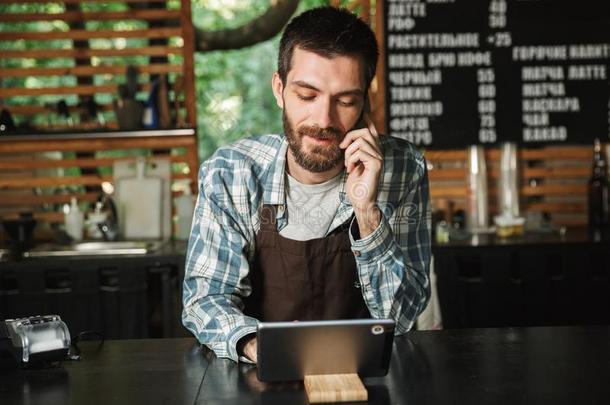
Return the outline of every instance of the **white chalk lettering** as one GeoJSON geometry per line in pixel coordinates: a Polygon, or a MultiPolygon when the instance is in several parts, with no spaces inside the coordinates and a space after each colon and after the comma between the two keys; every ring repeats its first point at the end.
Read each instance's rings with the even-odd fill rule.
{"type": "Polygon", "coordinates": [[[494,100],[490,100],[484,99],[483,100],[479,100],[478,105],[478,112],[481,113],[486,113],[491,114],[495,112],[496,110],[496,105],[494,100]]]}
{"type": "Polygon", "coordinates": [[[475,48],[479,47],[479,33],[426,33],[424,34],[416,34],[388,35],[388,49],[436,48],[475,48]]]}
{"type": "Polygon", "coordinates": [[[566,60],[568,55],[567,48],[566,46],[517,46],[513,48],[512,56],[514,61],[533,61],[556,60],[566,60]]]}
{"type": "Polygon", "coordinates": [[[424,59],[424,55],[421,53],[408,53],[406,54],[393,54],[389,56],[389,60],[388,64],[390,68],[425,68],[424,59]]]}
{"type": "Polygon", "coordinates": [[[389,4],[388,12],[388,16],[395,17],[409,16],[416,17],[426,17],[426,4],[417,2],[407,2],[405,3],[393,3],[389,4]]]}
{"type": "Polygon", "coordinates": [[[388,31],[407,31],[412,30],[415,26],[415,19],[410,17],[406,17],[402,18],[397,17],[388,18],[388,31]]]}
{"type": "Polygon", "coordinates": [[[410,131],[406,132],[396,132],[392,134],[392,135],[406,140],[416,145],[428,145],[432,143],[432,135],[431,131],[410,131]]]}
{"type": "Polygon", "coordinates": [[[478,92],[479,98],[494,98],[496,94],[496,88],[494,84],[482,84],[478,86],[478,92]]]}
{"type": "Polygon", "coordinates": [[[544,81],[548,80],[553,81],[557,81],[564,80],[564,72],[563,67],[559,66],[542,66],[538,67],[532,66],[523,66],[522,69],[522,80],[527,81],[544,81]]]}
{"type": "Polygon", "coordinates": [[[548,113],[540,113],[536,114],[524,114],[522,118],[524,124],[531,127],[542,126],[547,126],[550,124],[549,115],[548,113]]]}
{"type": "Polygon", "coordinates": [[[568,79],[573,80],[605,80],[607,76],[606,73],[606,66],[602,65],[573,65],[568,67],[568,79]]]}
{"type": "Polygon", "coordinates": [[[477,69],[477,81],[480,83],[493,83],[495,79],[495,74],[493,69],[477,69]]]}
{"type": "Polygon", "coordinates": [[[391,97],[392,101],[419,100],[428,100],[432,99],[431,87],[427,86],[421,87],[393,87],[390,89],[391,93],[391,97]]]}
{"type": "Polygon", "coordinates": [[[567,129],[562,126],[558,127],[529,128],[523,128],[523,140],[526,142],[563,141],[567,140],[567,129]]]}
{"type": "Polygon", "coordinates": [[[462,67],[477,66],[491,66],[491,52],[487,51],[488,52],[464,52],[458,53],[458,66],[462,67]]]}
{"type": "Polygon", "coordinates": [[[494,115],[490,114],[483,114],[479,116],[480,122],[480,127],[483,128],[494,128],[495,126],[495,119],[494,115]]]}
{"type": "Polygon", "coordinates": [[[569,53],[570,59],[606,59],[610,58],[610,44],[575,44],[569,46],[569,53]]]}
{"type": "Polygon", "coordinates": [[[497,138],[497,135],[495,129],[480,129],[479,132],[479,142],[486,143],[491,143],[496,142],[497,138]]]}
{"type": "Polygon", "coordinates": [[[442,52],[444,53],[430,53],[428,56],[428,67],[456,67],[457,58],[455,53],[442,52]]]}
{"type": "Polygon", "coordinates": [[[578,98],[573,97],[571,98],[544,98],[526,99],[522,100],[522,110],[524,113],[529,112],[580,112],[580,104],[578,98]]]}
{"type": "Polygon", "coordinates": [[[522,86],[522,95],[525,97],[536,97],[555,96],[553,97],[565,96],[565,86],[563,82],[557,82],[555,83],[524,83],[522,86]]]}
{"type": "Polygon", "coordinates": [[[427,71],[419,70],[398,71],[389,73],[389,79],[392,85],[400,85],[404,86],[413,85],[426,85],[441,84],[442,80],[441,70],[435,69],[427,71]]]}
{"type": "Polygon", "coordinates": [[[443,111],[443,107],[442,102],[438,101],[436,102],[413,102],[397,103],[391,104],[390,109],[390,117],[403,116],[438,116],[442,115],[443,111]]]}
{"type": "Polygon", "coordinates": [[[426,117],[404,117],[400,118],[395,118],[390,121],[390,128],[394,131],[407,131],[411,130],[416,131],[422,131],[429,130],[429,119],[426,117]]]}

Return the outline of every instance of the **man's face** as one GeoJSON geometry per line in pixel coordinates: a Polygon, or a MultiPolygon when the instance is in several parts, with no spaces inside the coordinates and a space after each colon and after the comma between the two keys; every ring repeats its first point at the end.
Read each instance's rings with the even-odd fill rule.
{"type": "Polygon", "coordinates": [[[343,152],[339,145],[346,133],[353,129],[361,116],[365,99],[364,66],[360,59],[348,56],[339,56],[329,59],[311,52],[295,48],[292,59],[291,68],[287,75],[286,83],[282,83],[277,72],[273,79],[273,88],[277,103],[283,110],[283,123],[291,154],[299,165],[309,171],[318,173],[330,170],[343,162],[343,152]]]}

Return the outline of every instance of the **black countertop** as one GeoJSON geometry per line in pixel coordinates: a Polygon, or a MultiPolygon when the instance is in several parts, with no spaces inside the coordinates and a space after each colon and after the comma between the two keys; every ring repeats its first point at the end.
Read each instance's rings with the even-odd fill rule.
{"type": "MultiPolygon", "coordinates": [[[[610,396],[610,326],[596,327],[567,327],[476,329],[412,332],[396,339],[389,374],[382,378],[365,378],[370,404],[608,404],[610,396]]],[[[261,383],[256,378],[255,367],[217,358],[206,349],[200,349],[193,338],[181,339],[108,341],[100,348],[93,342],[83,342],[83,359],[79,362],[69,362],[58,368],[47,370],[0,370],[0,401],[3,405],[36,403],[45,404],[124,404],[307,404],[302,383],[261,383]]]]}
{"type": "Polygon", "coordinates": [[[150,339],[140,340],[106,341],[100,348],[98,343],[90,342],[82,343],[82,360],[78,362],[68,362],[56,368],[51,369],[31,370],[7,369],[0,371],[0,403],[4,405],[16,404],[192,404],[195,400],[208,363],[201,354],[201,350],[193,339],[150,339]]]}
{"type": "Polygon", "coordinates": [[[568,228],[561,232],[558,230],[552,230],[536,232],[526,232],[522,235],[503,238],[498,236],[494,233],[471,234],[464,231],[458,232],[452,232],[453,237],[450,238],[449,242],[433,242],[433,248],[470,247],[505,246],[520,246],[566,244],[595,244],[608,243],[608,241],[596,240],[590,236],[586,229],[580,228],[568,228]]]}
{"type": "MultiPolygon", "coordinates": [[[[608,244],[610,241],[596,241],[591,238],[585,229],[579,228],[572,228],[563,233],[557,231],[549,232],[528,232],[521,236],[517,237],[501,238],[492,233],[488,233],[475,235],[464,232],[459,233],[448,242],[441,243],[433,242],[432,246],[433,250],[460,247],[495,247],[510,246],[514,247],[523,246],[548,245],[574,244],[578,245],[591,244],[608,244]]],[[[187,241],[169,241],[162,244],[161,248],[150,253],[137,255],[120,255],[74,256],[35,258],[22,258],[18,261],[53,260],[102,260],[126,258],[132,259],[139,258],[170,257],[185,256],[187,247],[187,241]]],[[[7,247],[0,246],[0,262],[15,262],[7,247]]]]}
{"type": "Polygon", "coordinates": [[[9,249],[0,247],[0,263],[4,262],[7,263],[27,265],[38,265],[44,262],[65,262],[63,261],[74,262],[109,261],[123,260],[148,260],[160,259],[184,259],[186,253],[187,245],[187,241],[167,241],[161,243],[158,249],[144,254],[135,254],[81,255],[54,256],[42,257],[24,257],[16,258],[11,253],[9,249]]]}

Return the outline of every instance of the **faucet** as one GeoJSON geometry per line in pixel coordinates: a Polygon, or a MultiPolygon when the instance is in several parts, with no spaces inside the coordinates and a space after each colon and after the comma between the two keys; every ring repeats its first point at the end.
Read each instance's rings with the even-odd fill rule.
{"type": "Polygon", "coordinates": [[[102,235],[103,239],[106,241],[116,241],[119,235],[118,218],[116,206],[111,196],[105,192],[102,192],[96,204],[96,211],[98,208],[102,211],[106,211],[107,213],[106,219],[102,222],[98,223],[97,226],[102,235]]]}

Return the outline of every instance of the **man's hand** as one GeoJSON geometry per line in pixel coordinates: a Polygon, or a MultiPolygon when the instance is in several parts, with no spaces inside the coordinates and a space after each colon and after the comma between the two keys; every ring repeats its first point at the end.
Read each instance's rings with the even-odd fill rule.
{"type": "Polygon", "coordinates": [[[243,342],[240,341],[240,347],[237,351],[242,353],[249,359],[255,363],[257,362],[257,343],[256,334],[251,336],[245,337],[243,342]]]}
{"type": "Polygon", "coordinates": [[[361,238],[368,236],[376,229],[380,222],[381,214],[376,204],[378,189],[378,184],[383,162],[383,154],[380,147],[378,131],[366,112],[364,118],[367,128],[359,129],[348,132],[339,146],[345,150],[345,164],[348,175],[346,186],[346,191],[355,213],[359,228],[361,238]]]}

